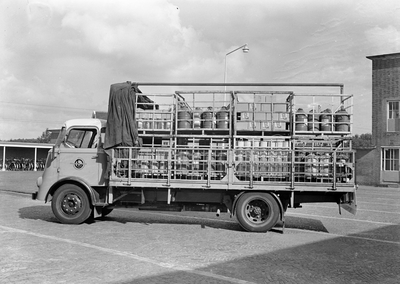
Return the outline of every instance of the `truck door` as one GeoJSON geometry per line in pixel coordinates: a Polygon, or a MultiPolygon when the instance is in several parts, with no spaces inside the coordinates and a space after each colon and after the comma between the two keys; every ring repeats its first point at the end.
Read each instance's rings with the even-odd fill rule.
{"type": "Polygon", "coordinates": [[[67,177],[78,177],[84,180],[92,186],[104,185],[104,171],[106,163],[106,157],[104,151],[100,145],[101,140],[99,130],[94,127],[78,127],[69,129],[59,153],[60,157],[59,174],[59,179],[67,177]]]}

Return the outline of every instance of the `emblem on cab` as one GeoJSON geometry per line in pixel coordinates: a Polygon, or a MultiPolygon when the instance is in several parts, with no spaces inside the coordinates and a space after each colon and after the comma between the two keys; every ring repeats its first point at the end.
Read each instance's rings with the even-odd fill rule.
{"type": "Polygon", "coordinates": [[[78,160],[77,158],[73,164],[74,168],[79,170],[83,168],[85,165],[84,161],[82,159],[78,158],[78,160]]]}

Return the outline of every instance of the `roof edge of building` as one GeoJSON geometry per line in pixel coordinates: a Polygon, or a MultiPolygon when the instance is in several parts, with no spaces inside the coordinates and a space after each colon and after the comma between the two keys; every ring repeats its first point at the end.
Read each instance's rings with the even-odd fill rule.
{"type": "Polygon", "coordinates": [[[393,57],[400,57],[400,52],[396,53],[394,53],[384,54],[378,55],[366,56],[366,58],[372,60],[378,58],[393,57]]]}

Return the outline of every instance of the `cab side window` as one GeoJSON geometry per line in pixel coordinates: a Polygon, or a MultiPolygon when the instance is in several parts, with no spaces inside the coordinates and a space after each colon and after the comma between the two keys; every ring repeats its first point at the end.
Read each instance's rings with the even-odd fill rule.
{"type": "Polygon", "coordinates": [[[77,148],[93,148],[94,146],[94,141],[97,134],[97,133],[96,129],[71,129],[69,132],[67,137],[65,141],[65,144],[70,147],[77,148]]]}

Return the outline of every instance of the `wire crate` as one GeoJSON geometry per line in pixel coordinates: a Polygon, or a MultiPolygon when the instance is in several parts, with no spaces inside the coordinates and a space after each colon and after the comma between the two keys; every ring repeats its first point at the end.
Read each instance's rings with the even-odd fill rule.
{"type": "Polygon", "coordinates": [[[199,146],[189,145],[149,147],[119,147],[114,149],[112,158],[113,162],[112,175],[112,179],[127,182],[133,180],[144,180],[150,183],[154,182],[159,183],[172,184],[175,182],[194,182],[201,183],[205,185],[215,182],[223,181],[227,177],[228,171],[228,164],[229,148],[226,146],[215,146],[214,143],[209,145],[199,146]]]}
{"type": "Polygon", "coordinates": [[[350,184],[354,183],[355,152],[351,148],[351,141],[349,140],[336,139],[322,140],[310,140],[296,140],[293,142],[294,148],[294,170],[293,177],[295,183],[331,183],[350,184]]]}
{"type": "Polygon", "coordinates": [[[292,107],[293,134],[296,135],[350,135],[351,133],[353,121],[353,95],[337,94],[295,94],[291,101],[292,107]]]}
{"type": "Polygon", "coordinates": [[[177,91],[176,112],[176,121],[175,125],[178,132],[185,130],[203,130],[228,131],[231,129],[232,121],[232,104],[233,98],[231,92],[217,91],[210,92],[206,91],[180,92],[177,91]]]}
{"type": "Polygon", "coordinates": [[[163,133],[172,133],[174,122],[175,108],[176,98],[175,94],[146,94],[146,100],[144,101],[136,100],[136,115],[137,127],[140,132],[145,133],[152,133],[156,132],[163,133]]]}
{"type": "Polygon", "coordinates": [[[289,136],[290,132],[290,106],[288,99],[292,96],[292,92],[235,92],[234,124],[235,134],[236,135],[247,133],[250,135],[254,133],[265,135],[275,133],[283,133],[289,136]]]}
{"type": "Polygon", "coordinates": [[[290,181],[291,167],[291,147],[289,138],[279,137],[248,137],[246,138],[235,138],[235,144],[234,155],[235,167],[234,174],[237,180],[238,181],[267,182],[286,182],[290,181]]]}

